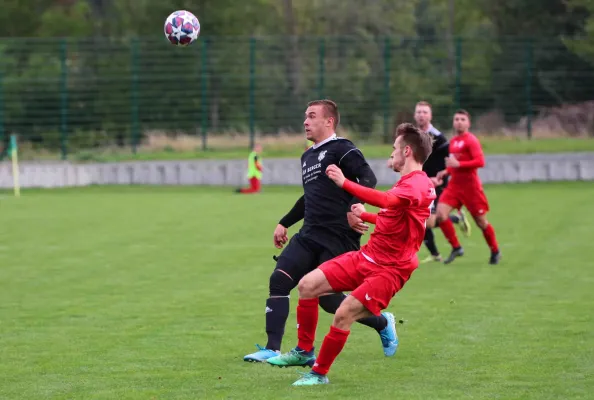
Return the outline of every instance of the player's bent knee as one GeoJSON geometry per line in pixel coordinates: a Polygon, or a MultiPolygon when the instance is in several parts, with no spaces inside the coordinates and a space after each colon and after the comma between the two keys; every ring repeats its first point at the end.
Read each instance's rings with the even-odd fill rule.
{"type": "Polygon", "coordinates": [[[324,285],[325,277],[320,270],[314,270],[306,275],[299,281],[298,285],[299,297],[302,298],[314,298],[318,297],[323,294],[328,292],[328,288],[324,285]]]}
{"type": "Polygon", "coordinates": [[[314,294],[315,292],[315,282],[308,274],[303,278],[299,281],[298,286],[299,298],[313,298],[318,297],[314,294]]]}
{"type": "Polygon", "coordinates": [[[352,304],[349,304],[346,299],[344,300],[336,311],[333,321],[333,324],[336,328],[344,330],[349,330],[350,328],[358,318],[357,319],[358,310],[353,307],[352,304]]]}
{"type": "Polygon", "coordinates": [[[270,277],[269,286],[269,292],[270,296],[287,296],[290,294],[291,290],[295,288],[296,283],[288,274],[281,270],[277,269],[273,271],[270,277]]]}

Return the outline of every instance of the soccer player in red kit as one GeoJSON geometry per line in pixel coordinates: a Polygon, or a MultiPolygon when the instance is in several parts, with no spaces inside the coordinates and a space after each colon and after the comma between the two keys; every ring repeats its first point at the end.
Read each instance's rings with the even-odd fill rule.
{"type": "MultiPolygon", "coordinates": [[[[448,186],[443,192],[437,204],[437,222],[445,221],[452,210],[465,206],[482,232],[491,251],[489,264],[497,264],[501,257],[494,229],[485,217],[489,209],[489,203],[483,190],[481,181],[476,170],[485,166],[485,160],[481,145],[477,137],[469,132],[470,124],[470,114],[464,110],[459,110],[454,113],[453,126],[456,135],[450,140],[449,151],[449,156],[446,160],[446,169],[438,173],[435,183],[439,184],[448,174],[450,178],[448,186]]],[[[452,243],[454,248],[445,263],[450,263],[457,257],[464,254],[459,243],[452,243]]]]}
{"type": "Polygon", "coordinates": [[[382,192],[365,187],[346,179],[340,169],[335,165],[327,166],[326,175],[340,187],[360,200],[380,208],[379,214],[368,213],[362,204],[354,204],[351,211],[366,222],[377,225],[368,242],[360,250],[345,253],[324,263],[301,279],[298,285],[299,299],[297,310],[298,332],[298,346],[288,353],[267,359],[268,363],[281,367],[304,366],[315,362],[311,371],[293,384],[297,387],[329,383],[327,374],[332,364],[345,345],[350,332],[351,325],[360,318],[374,315],[379,316],[382,310],[387,308],[393,296],[403,287],[419,264],[417,254],[423,242],[427,219],[430,215],[430,209],[436,196],[434,185],[421,168],[432,150],[432,138],[428,133],[422,132],[411,124],[400,124],[397,129],[392,158],[393,169],[401,173],[401,178],[388,192],[382,192]],[[353,291],[343,301],[336,312],[329,334],[325,337],[317,359],[314,354],[314,343],[318,317],[318,298],[326,292],[353,291]]]}

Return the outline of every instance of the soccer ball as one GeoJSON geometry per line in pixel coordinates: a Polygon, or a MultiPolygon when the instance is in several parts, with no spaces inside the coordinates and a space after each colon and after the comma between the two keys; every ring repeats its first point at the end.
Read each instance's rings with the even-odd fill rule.
{"type": "Polygon", "coordinates": [[[184,47],[192,43],[198,38],[200,31],[200,24],[195,15],[188,11],[182,10],[178,10],[169,15],[166,20],[164,26],[164,32],[167,39],[168,39],[172,45],[184,47]]]}

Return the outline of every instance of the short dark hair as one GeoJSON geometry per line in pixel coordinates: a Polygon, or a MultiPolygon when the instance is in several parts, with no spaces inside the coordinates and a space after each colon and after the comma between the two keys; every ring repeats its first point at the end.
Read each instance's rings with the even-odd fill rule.
{"type": "Polygon", "coordinates": [[[455,111],[454,115],[459,114],[464,115],[470,120],[471,118],[470,113],[464,109],[459,109],[455,111]]]}
{"type": "Polygon", "coordinates": [[[429,133],[423,132],[421,131],[411,123],[401,123],[396,130],[396,138],[401,136],[403,141],[406,145],[410,146],[413,152],[413,156],[416,161],[420,163],[424,163],[432,153],[433,139],[429,133]]]}
{"type": "Polygon", "coordinates": [[[337,104],[331,100],[327,99],[321,100],[315,100],[308,103],[308,107],[316,105],[322,105],[325,112],[325,117],[330,117],[334,119],[334,128],[335,130],[340,121],[340,115],[337,104]]]}

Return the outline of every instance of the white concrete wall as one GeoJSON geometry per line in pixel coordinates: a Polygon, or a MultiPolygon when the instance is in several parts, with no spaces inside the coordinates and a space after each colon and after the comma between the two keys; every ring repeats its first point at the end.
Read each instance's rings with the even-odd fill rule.
{"type": "MultiPolygon", "coordinates": [[[[187,161],[133,162],[85,164],[75,164],[67,162],[42,162],[20,163],[20,185],[25,188],[39,187],[46,188],[95,185],[128,185],[132,184],[161,185],[240,185],[245,184],[246,160],[191,160],[187,161]]],[[[565,153],[559,154],[508,155],[487,156],[487,166],[479,171],[484,183],[501,183],[543,181],[574,181],[579,180],[594,181],[594,153],[565,153]]],[[[301,171],[299,159],[265,159],[263,185],[301,185],[301,171]]],[[[386,168],[386,160],[368,160],[378,177],[379,185],[392,185],[398,176],[386,168]]],[[[10,162],[0,163],[0,188],[12,188],[12,168],[10,162]]]]}

